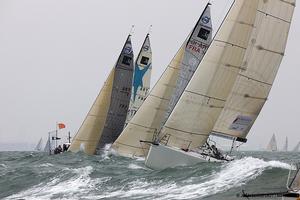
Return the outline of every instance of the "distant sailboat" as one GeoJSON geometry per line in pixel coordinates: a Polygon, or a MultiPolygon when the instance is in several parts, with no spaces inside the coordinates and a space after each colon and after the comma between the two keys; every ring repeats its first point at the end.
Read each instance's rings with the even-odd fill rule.
{"type": "Polygon", "coordinates": [[[130,100],[133,72],[133,54],[131,40],[131,35],[129,34],[123,47],[117,62],[111,71],[105,83],[82,124],[77,133],[74,137],[70,146],[69,151],[73,152],[77,152],[81,150],[88,154],[94,154],[106,144],[111,143],[117,138],[123,129],[130,100]]]}
{"type": "Polygon", "coordinates": [[[300,143],[299,141],[292,151],[294,152],[298,152],[299,151],[300,143]]]}
{"type": "Polygon", "coordinates": [[[51,140],[49,136],[46,143],[46,144],[43,151],[48,153],[51,154],[51,144],[50,140],[51,140]]]}
{"type": "Polygon", "coordinates": [[[282,150],[286,152],[288,151],[288,137],[286,137],[284,145],[282,150]]]}
{"type": "Polygon", "coordinates": [[[34,149],[36,151],[42,151],[42,139],[41,137],[38,143],[34,149]]]}
{"type": "Polygon", "coordinates": [[[135,114],[145,100],[149,93],[150,89],[151,74],[152,68],[152,52],[150,43],[149,32],[146,36],[135,63],[135,64],[132,88],[131,93],[131,97],[128,111],[126,119],[125,125],[125,127],[135,114]]]}
{"type": "Polygon", "coordinates": [[[271,138],[269,143],[268,144],[266,149],[269,151],[274,151],[272,152],[277,151],[277,143],[276,138],[274,133],[271,138]]]}

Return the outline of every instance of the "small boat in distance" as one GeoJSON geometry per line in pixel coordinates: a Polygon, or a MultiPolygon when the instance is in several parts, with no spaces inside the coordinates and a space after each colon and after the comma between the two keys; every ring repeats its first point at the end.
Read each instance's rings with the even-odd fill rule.
{"type": "Polygon", "coordinates": [[[41,137],[38,143],[34,149],[36,151],[42,151],[42,141],[43,141],[41,137]]]}
{"type": "Polygon", "coordinates": [[[288,137],[286,137],[284,145],[282,151],[287,152],[288,150],[288,137]]]}
{"type": "Polygon", "coordinates": [[[276,139],[275,134],[273,134],[267,146],[266,150],[269,151],[274,152],[278,150],[277,147],[277,143],[276,139]]]}

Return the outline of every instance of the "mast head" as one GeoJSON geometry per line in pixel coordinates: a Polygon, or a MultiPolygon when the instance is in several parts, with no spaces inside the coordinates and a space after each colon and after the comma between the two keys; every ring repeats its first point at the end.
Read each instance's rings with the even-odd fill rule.
{"type": "Polygon", "coordinates": [[[135,25],[132,25],[130,30],[129,35],[130,36],[134,33],[134,29],[135,25]]]}

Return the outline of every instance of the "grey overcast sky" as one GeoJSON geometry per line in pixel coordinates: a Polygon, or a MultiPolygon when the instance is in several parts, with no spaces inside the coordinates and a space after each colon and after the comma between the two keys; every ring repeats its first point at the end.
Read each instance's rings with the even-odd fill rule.
{"type": "MultiPolygon", "coordinates": [[[[207,2],[206,0],[79,0],[0,0],[0,113],[0,145],[4,143],[37,143],[40,137],[47,138],[47,132],[55,128],[55,122],[64,122],[71,133],[75,134],[102,86],[109,72],[115,63],[132,24],[134,24],[133,44],[136,56],[150,24],[153,25],[151,36],[153,55],[152,85],[156,82],[165,68],[195,24],[207,2]]],[[[249,135],[247,145],[252,148],[264,147],[274,132],[277,136],[279,146],[282,147],[285,136],[289,137],[291,148],[300,140],[300,133],[299,129],[300,117],[299,95],[300,87],[300,66],[299,51],[300,15],[299,8],[296,7],[292,24],[285,56],[267,102],[249,135]]],[[[216,30],[232,0],[214,0],[212,8],[212,19],[216,30]]]]}

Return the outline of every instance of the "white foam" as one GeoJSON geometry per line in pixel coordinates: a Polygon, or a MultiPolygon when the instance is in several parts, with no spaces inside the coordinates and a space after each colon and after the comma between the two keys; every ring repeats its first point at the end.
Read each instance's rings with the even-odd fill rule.
{"type": "MultiPolygon", "coordinates": [[[[22,198],[35,200],[36,199],[49,199],[58,197],[61,199],[82,199],[83,197],[89,199],[99,199],[103,198],[120,199],[142,198],[165,199],[195,199],[218,193],[223,192],[232,188],[240,187],[242,185],[262,174],[264,170],[268,169],[277,168],[290,169],[295,167],[279,161],[265,161],[261,159],[250,157],[245,157],[245,158],[224,164],[218,172],[212,172],[209,174],[204,174],[200,177],[195,176],[179,181],[169,181],[162,179],[151,181],[144,178],[138,178],[133,181],[129,181],[116,187],[108,187],[104,184],[111,180],[111,177],[105,177],[91,180],[90,175],[94,170],[91,166],[75,169],[66,169],[66,171],[74,173],[74,176],[66,180],[62,181],[62,176],[66,173],[62,173],[47,183],[42,183],[32,188],[9,197],[6,199],[15,199],[22,198]],[[97,188],[105,188],[105,192],[98,193],[97,188]],[[200,180],[206,180],[203,182],[200,180]]],[[[127,168],[134,169],[144,169],[141,166],[135,163],[136,164],[129,164],[127,168]]]]}
{"type": "Polygon", "coordinates": [[[136,164],[130,163],[128,166],[129,169],[140,169],[147,170],[151,170],[151,169],[144,167],[141,166],[136,164]]]}
{"type": "Polygon", "coordinates": [[[40,164],[39,167],[52,167],[54,165],[50,163],[43,163],[45,164],[40,164]]]}
{"type": "Polygon", "coordinates": [[[62,181],[61,182],[63,174],[59,175],[54,178],[49,182],[45,183],[41,183],[27,190],[11,196],[5,199],[14,199],[23,198],[32,200],[39,199],[41,200],[46,199],[50,199],[59,196],[59,199],[80,199],[83,195],[87,195],[89,192],[94,190],[96,184],[104,183],[110,180],[109,176],[97,179],[91,179],[89,175],[93,172],[93,168],[90,166],[76,169],[67,169],[65,170],[74,173],[74,175],[72,178],[62,181]]]}
{"type": "Polygon", "coordinates": [[[8,167],[4,164],[0,164],[0,167],[6,168],[8,167]]]}
{"type": "Polygon", "coordinates": [[[265,161],[257,158],[247,157],[245,158],[228,163],[223,166],[220,172],[211,174],[207,176],[207,181],[200,183],[195,183],[195,177],[191,177],[192,181],[186,180],[181,183],[172,181],[165,183],[161,181],[152,182],[148,182],[143,179],[136,180],[127,184],[129,189],[124,189],[105,193],[95,197],[98,198],[119,198],[140,197],[151,196],[157,199],[183,199],[198,198],[214,194],[228,190],[235,187],[240,187],[240,186],[262,174],[263,171],[267,169],[276,168],[290,169],[294,166],[278,161],[265,161]]]}

